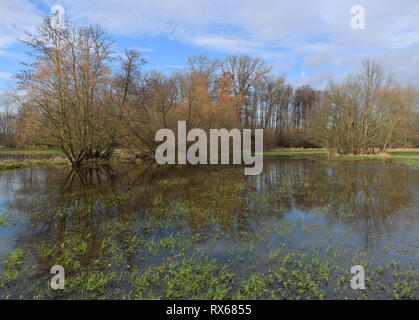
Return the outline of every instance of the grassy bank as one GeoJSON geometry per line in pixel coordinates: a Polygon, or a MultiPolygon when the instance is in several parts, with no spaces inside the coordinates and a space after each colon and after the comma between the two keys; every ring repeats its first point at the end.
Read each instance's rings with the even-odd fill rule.
{"type": "Polygon", "coordinates": [[[280,150],[272,150],[264,151],[263,154],[265,156],[289,156],[308,157],[318,157],[320,158],[327,157],[327,153],[325,150],[321,149],[282,149],[280,150]]]}
{"type": "Polygon", "coordinates": [[[327,151],[323,149],[285,149],[281,150],[274,150],[266,151],[262,154],[265,156],[283,156],[299,158],[322,159],[320,160],[339,161],[339,160],[346,161],[381,161],[387,163],[402,165],[412,167],[419,168],[419,149],[397,149],[389,150],[386,154],[366,155],[345,155],[331,154],[330,158],[328,159],[327,151]]]}
{"type": "Polygon", "coordinates": [[[0,154],[4,154],[29,155],[62,155],[62,153],[60,150],[52,149],[0,149],[0,154]]]}
{"type": "MultiPolygon", "coordinates": [[[[9,159],[3,160],[0,158],[0,172],[26,168],[41,167],[56,166],[69,165],[69,161],[65,157],[63,153],[59,150],[53,149],[0,149],[0,157],[10,155],[13,156],[17,156],[16,159],[9,159]],[[35,156],[35,159],[30,159],[30,156],[35,156]],[[29,159],[25,158],[29,157],[29,159]]],[[[90,166],[95,165],[100,165],[112,162],[120,163],[126,161],[124,157],[126,152],[121,149],[117,149],[110,161],[98,160],[87,162],[85,164],[90,166]]]]}
{"type": "Polygon", "coordinates": [[[58,158],[39,160],[9,160],[1,161],[0,164],[0,171],[6,171],[27,168],[40,167],[53,166],[66,165],[69,163],[68,162],[65,158],[57,157],[58,158]]]}
{"type": "MultiPolygon", "coordinates": [[[[379,161],[382,163],[386,163],[419,168],[419,149],[394,149],[385,154],[369,155],[345,155],[331,154],[329,159],[326,149],[282,149],[280,150],[270,150],[263,152],[263,156],[281,156],[293,158],[299,158],[314,159],[326,161],[379,161]]],[[[43,159],[5,160],[0,162],[0,171],[12,170],[35,167],[41,167],[63,165],[67,165],[68,161],[64,158],[59,150],[49,149],[24,149],[20,150],[8,149],[2,149],[0,153],[9,154],[34,155],[58,155],[55,158],[43,159]]],[[[124,150],[118,150],[112,160],[112,162],[123,162],[125,153],[124,150]]]]}

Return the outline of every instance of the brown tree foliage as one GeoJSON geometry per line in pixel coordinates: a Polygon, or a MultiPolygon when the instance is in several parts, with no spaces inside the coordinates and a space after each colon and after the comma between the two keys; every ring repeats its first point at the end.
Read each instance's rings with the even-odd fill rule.
{"type": "Polygon", "coordinates": [[[26,92],[25,102],[22,106],[21,118],[30,115],[29,119],[22,120],[32,123],[35,118],[40,127],[40,135],[52,146],[60,148],[74,166],[78,166],[85,160],[96,157],[109,158],[117,144],[117,135],[122,117],[128,83],[130,75],[129,71],[125,70],[125,80],[120,81],[112,76],[110,63],[111,55],[110,47],[112,43],[108,38],[102,28],[98,26],[79,27],[67,25],[64,29],[53,29],[47,17],[40,26],[35,34],[28,33],[26,38],[23,42],[32,48],[31,56],[32,61],[21,74],[17,75],[20,85],[20,89],[26,92]]]}
{"type": "Polygon", "coordinates": [[[125,56],[115,60],[111,50],[112,42],[100,26],[68,26],[60,30],[52,29],[47,17],[35,34],[28,34],[25,42],[31,49],[31,63],[25,65],[25,70],[17,76],[20,91],[13,94],[17,108],[14,113],[8,109],[0,115],[0,127],[4,145],[46,145],[60,148],[75,167],[91,159],[109,159],[117,147],[126,148],[138,157],[153,158],[156,147],[155,134],[159,129],[168,128],[176,132],[179,119],[187,122],[187,129],[200,128],[207,130],[214,128],[264,128],[264,143],[274,146],[294,147],[313,146],[325,147],[330,151],[355,154],[385,151],[392,146],[419,146],[418,90],[415,86],[396,83],[382,65],[374,60],[366,59],[360,72],[351,76],[342,84],[331,83],[325,91],[316,90],[307,85],[294,89],[286,81],[285,76],[272,73],[272,67],[260,58],[243,55],[228,56],[224,61],[213,60],[203,55],[189,57],[184,70],[167,74],[153,70],[143,71],[144,60],[136,51],[126,51],[125,56]]]}

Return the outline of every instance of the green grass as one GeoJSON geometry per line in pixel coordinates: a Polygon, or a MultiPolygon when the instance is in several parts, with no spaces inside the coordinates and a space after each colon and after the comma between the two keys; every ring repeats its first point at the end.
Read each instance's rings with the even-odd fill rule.
{"type": "MultiPolygon", "coordinates": [[[[19,293],[28,299],[316,299],[417,299],[419,290],[419,274],[413,266],[387,260],[378,264],[370,260],[366,253],[353,247],[351,237],[347,240],[351,247],[333,241],[328,226],[304,219],[292,220],[285,218],[264,221],[263,214],[269,210],[278,217],[286,211],[287,194],[303,195],[306,201],[325,200],[315,205],[329,204],[328,196],[337,196],[326,189],[341,189],[342,183],[339,178],[333,188],[322,189],[324,193],[315,192],[310,180],[290,184],[263,194],[257,194],[256,183],[244,187],[241,180],[237,186],[231,178],[214,187],[214,179],[206,182],[215,189],[212,193],[193,193],[197,196],[173,205],[171,197],[158,197],[151,203],[145,218],[125,205],[152,194],[166,195],[167,188],[173,187],[173,177],[161,183],[140,185],[129,191],[94,194],[94,198],[70,208],[41,210],[27,222],[37,231],[47,217],[66,218],[64,230],[47,239],[35,240],[23,249],[6,254],[0,269],[1,281],[0,298],[16,298],[19,293]],[[252,221],[250,217],[258,217],[259,228],[250,230],[244,228],[230,240],[228,225],[236,222],[228,214],[224,221],[223,208],[231,206],[234,192],[240,194],[234,205],[249,208],[241,213],[244,221],[252,221]],[[364,265],[367,271],[365,292],[353,291],[350,286],[350,267],[356,264],[364,265]],[[49,270],[53,264],[63,265],[66,272],[65,290],[55,291],[46,285],[51,278],[49,270]],[[311,243],[314,237],[323,238],[329,235],[326,243],[311,243]],[[294,235],[306,239],[296,245],[294,235]],[[122,208],[118,215],[114,215],[116,208],[122,208]],[[84,225],[83,220],[96,221],[84,225]],[[24,268],[34,272],[30,276],[24,268]],[[248,195],[252,198],[250,209],[248,195]]],[[[333,207],[327,207],[317,214],[336,213],[333,207]]],[[[345,211],[338,211],[340,219],[350,219],[345,211]]],[[[183,176],[177,183],[188,184],[183,176]]],[[[222,170],[216,177],[226,177],[222,170]]],[[[347,199],[347,193],[342,193],[342,197],[347,199]]]]}
{"type": "MultiPolygon", "coordinates": [[[[368,155],[340,155],[332,154],[329,160],[331,161],[342,160],[377,160],[388,161],[389,163],[407,166],[412,167],[419,168],[419,151],[414,150],[410,151],[390,151],[386,154],[368,155]]],[[[263,156],[285,156],[301,158],[309,158],[327,160],[327,151],[323,150],[318,150],[312,149],[306,150],[303,149],[299,150],[279,150],[267,151],[263,152],[263,156]]]]}
{"type": "Polygon", "coordinates": [[[419,151],[408,151],[404,152],[397,151],[393,152],[390,152],[390,158],[393,159],[399,163],[408,166],[419,168],[419,151]]]}
{"type": "Polygon", "coordinates": [[[130,276],[132,280],[133,295],[135,299],[193,299],[216,300],[226,298],[227,294],[231,289],[231,285],[233,274],[228,272],[226,267],[219,265],[215,259],[200,258],[196,262],[193,258],[187,259],[185,258],[180,261],[175,261],[161,264],[160,266],[151,268],[142,273],[135,269],[130,276]]]}
{"type": "Polygon", "coordinates": [[[0,211],[0,227],[5,227],[13,225],[16,225],[20,223],[23,224],[24,219],[23,218],[23,214],[17,211],[15,212],[10,212],[6,211],[4,212],[0,211]]]}
{"type": "Polygon", "coordinates": [[[33,160],[17,160],[19,161],[9,160],[1,161],[0,164],[0,171],[6,171],[27,168],[39,167],[54,166],[67,165],[68,163],[67,159],[61,158],[53,158],[55,159],[33,160]]]}
{"type": "Polygon", "coordinates": [[[55,155],[60,155],[64,154],[59,150],[53,149],[0,149],[0,155],[1,153],[14,154],[19,154],[28,155],[32,154],[37,155],[52,155],[57,154],[55,155]]]}
{"type": "Polygon", "coordinates": [[[17,249],[11,252],[3,259],[2,264],[2,271],[0,274],[0,288],[4,288],[9,287],[15,283],[17,279],[19,274],[19,270],[25,259],[26,258],[26,254],[25,250],[21,248],[17,248],[17,249]]]}
{"type": "Polygon", "coordinates": [[[303,149],[299,150],[275,150],[262,152],[264,156],[279,156],[277,155],[284,156],[306,156],[310,157],[315,156],[327,156],[327,152],[324,150],[316,150],[312,149],[306,150],[303,149]]]}

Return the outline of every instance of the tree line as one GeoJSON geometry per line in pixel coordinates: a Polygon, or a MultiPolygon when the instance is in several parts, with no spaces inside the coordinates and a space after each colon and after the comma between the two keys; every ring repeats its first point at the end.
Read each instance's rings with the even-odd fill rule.
{"type": "Polygon", "coordinates": [[[52,29],[47,16],[35,33],[28,33],[24,42],[30,49],[28,55],[30,62],[23,65],[23,71],[16,75],[18,86],[3,97],[4,108],[0,115],[0,143],[6,147],[45,146],[59,148],[75,167],[91,159],[109,160],[116,148],[125,148],[140,158],[153,158],[156,147],[155,134],[161,127],[176,130],[179,119],[187,122],[187,129],[234,128],[264,129],[264,142],[269,147],[322,147],[331,152],[346,154],[359,154],[384,152],[390,147],[415,147],[419,145],[419,90],[411,84],[403,85],[393,80],[382,64],[373,59],[365,59],[359,72],[349,76],[344,83],[330,83],[324,91],[316,90],[307,85],[295,88],[288,84],[284,75],[278,74],[262,58],[245,55],[232,55],[222,60],[210,59],[204,55],[189,57],[185,69],[167,74],[159,71],[145,69],[146,60],[135,50],[126,50],[124,55],[115,56],[111,49],[113,42],[100,26],[80,26],[67,24],[63,29],[52,29]]]}

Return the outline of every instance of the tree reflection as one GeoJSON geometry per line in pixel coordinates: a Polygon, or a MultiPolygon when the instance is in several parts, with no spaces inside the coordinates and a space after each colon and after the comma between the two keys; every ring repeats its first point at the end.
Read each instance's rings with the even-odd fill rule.
{"type": "Polygon", "coordinates": [[[243,232],[254,232],[267,221],[286,219],[288,214],[296,210],[321,217],[328,225],[341,224],[347,230],[363,238],[365,246],[370,246],[372,238],[378,234],[392,234],[409,230],[417,221],[414,215],[404,214],[409,210],[417,210],[419,175],[417,170],[370,164],[323,163],[306,160],[295,160],[275,158],[265,160],[263,175],[254,177],[243,176],[241,168],[231,166],[161,167],[149,162],[139,165],[122,164],[110,166],[82,167],[77,170],[66,170],[62,168],[40,168],[8,173],[1,178],[7,183],[1,193],[13,191],[14,201],[10,200],[9,207],[24,212],[29,220],[25,234],[35,243],[41,240],[63,243],[69,235],[76,237],[87,237],[93,247],[108,237],[103,225],[110,221],[130,225],[135,221],[141,225],[160,224],[166,222],[176,229],[191,232],[196,229],[209,233],[214,225],[218,226],[227,237],[237,237],[243,232]]]}

